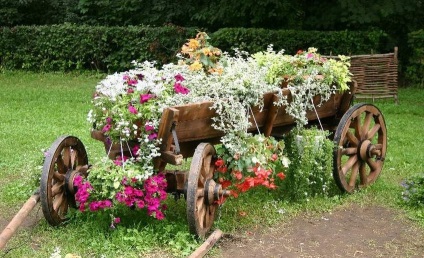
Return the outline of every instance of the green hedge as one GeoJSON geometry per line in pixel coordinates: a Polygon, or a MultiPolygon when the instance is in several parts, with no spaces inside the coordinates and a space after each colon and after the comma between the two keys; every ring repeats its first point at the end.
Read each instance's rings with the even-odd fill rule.
{"type": "Polygon", "coordinates": [[[416,85],[420,87],[424,87],[424,29],[418,31],[412,32],[408,34],[408,45],[410,49],[411,53],[409,57],[408,64],[406,68],[406,78],[411,84],[416,85]]]}
{"type": "Polygon", "coordinates": [[[65,25],[41,26],[20,26],[9,28],[0,28],[0,66],[5,69],[21,69],[41,71],[97,70],[111,72],[125,70],[132,67],[131,60],[155,60],[161,63],[167,63],[175,60],[175,56],[183,43],[189,38],[196,34],[196,30],[192,28],[184,28],[172,26],[156,27],[139,26],[119,27],[110,27],[63,24],[65,25]]]}
{"type": "Polygon", "coordinates": [[[274,30],[247,28],[227,28],[219,30],[212,35],[212,44],[219,47],[224,50],[230,51],[234,47],[253,53],[265,50],[269,44],[273,44],[274,51],[284,49],[286,54],[294,54],[300,49],[306,50],[309,47],[317,47],[320,54],[338,54],[351,55],[358,54],[383,53],[389,51],[393,51],[393,46],[390,46],[390,40],[388,35],[381,31],[306,31],[284,30],[274,30]]]}
{"type": "MultiPolygon", "coordinates": [[[[187,39],[195,36],[198,31],[194,28],[184,28],[173,26],[156,27],[142,26],[114,27],[62,24],[64,25],[40,26],[34,26],[0,27],[0,68],[7,69],[21,69],[39,71],[97,70],[107,72],[123,71],[132,67],[131,60],[156,60],[160,64],[176,61],[176,54],[187,39]]],[[[285,49],[287,54],[293,54],[299,49],[306,49],[311,46],[317,47],[321,54],[359,54],[384,52],[388,51],[385,47],[388,41],[388,36],[380,31],[362,32],[339,31],[335,32],[271,30],[260,29],[224,28],[210,34],[212,44],[229,52],[234,46],[252,53],[265,50],[269,44],[273,44],[276,50],[285,49]]],[[[389,52],[394,47],[390,45],[389,52]]]]}

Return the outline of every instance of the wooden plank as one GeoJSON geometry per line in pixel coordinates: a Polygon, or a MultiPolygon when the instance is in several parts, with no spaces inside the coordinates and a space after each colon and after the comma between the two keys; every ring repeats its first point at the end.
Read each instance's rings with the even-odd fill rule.
{"type": "Polygon", "coordinates": [[[272,98],[272,99],[268,105],[268,110],[267,114],[263,131],[263,133],[266,137],[270,136],[270,135],[272,131],[273,125],[277,116],[278,112],[278,106],[274,105],[274,102],[278,101],[278,96],[274,94],[272,98]]]}

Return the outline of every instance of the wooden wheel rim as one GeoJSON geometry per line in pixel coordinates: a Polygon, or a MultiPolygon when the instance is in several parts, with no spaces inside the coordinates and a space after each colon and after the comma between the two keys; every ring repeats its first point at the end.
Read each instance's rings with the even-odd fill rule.
{"type": "Polygon", "coordinates": [[[86,170],[88,162],[87,154],[84,146],[78,138],[71,136],[61,136],[51,146],[46,155],[42,172],[40,188],[40,199],[44,216],[50,225],[57,226],[66,220],[66,216],[69,206],[75,206],[75,202],[74,195],[68,190],[67,179],[67,175],[74,175],[75,171],[82,170],[86,170]]]}
{"type": "Polygon", "coordinates": [[[209,143],[200,143],[194,153],[188,177],[187,188],[187,218],[190,232],[203,239],[212,226],[214,221],[217,204],[208,205],[205,196],[205,188],[207,180],[212,179],[214,172],[214,162],[215,148],[209,143]]]}
{"type": "Polygon", "coordinates": [[[351,107],[342,118],[336,131],[334,139],[335,146],[334,157],[334,168],[333,175],[336,182],[341,190],[351,193],[358,187],[365,187],[373,183],[378,177],[382,169],[385,158],[387,146],[387,133],[384,118],[380,110],[374,105],[361,103],[351,107]]]}

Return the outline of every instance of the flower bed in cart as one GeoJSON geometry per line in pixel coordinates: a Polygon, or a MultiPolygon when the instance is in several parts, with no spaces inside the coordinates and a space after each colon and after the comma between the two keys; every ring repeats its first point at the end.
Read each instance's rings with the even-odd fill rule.
{"type": "Polygon", "coordinates": [[[313,48],[292,56],[271,49],[254,55],[237,51],[235,56],[231,56],[208,44],[208,36],[201,32],[194,39],[190,39],[181,49],[180,60],[177,64],[166,64],[159,68],[152,62],[134,63],[135,69],[109,75],[97,85],[88,119],[93,126],[94,137],[105,142],[107,157],[92,166],[87,178],[77,177],[74,184],[77,188],[75,198],[81,211],[95,211],[107,209],[112,211],[112,224],[113,228],[121,220],[115,211],[120,205],[135,209],[146,209],[148,214],[160,220],[164,215],[167,183],[163,172],[155,169],[154,162],[160,155],[159,146],[162,140],[158,138],[159,123],[164,109],[169,107],[207,101],[211,102],[216,115],[213,119],[212,127],[223,133],[217,151],[218,158],[215,163],[216,173],[223,188],[230,189],[233,196],[258,186],[276,189],[279,180],[284,180],[284,172],[290,164],[284,149],[284,143],[272,137],[266,137],[259,132],[249,134],[247,129],[255,123],[252,108],[262,108],[264,93],[273,92],[279,95],[279,100],[274,104],[278,106],[286,106],[286,112],[292,116],[299,128],[307,124],[306,112],[328,100],[332,94],[347,89],[350,76],[346,58],[341,57],[340,61],[323,59],[313,48]],[[312,103],[311,98],[319,95],[319,103],[312,103]],[[282,93],[287,90],[291,91],[289,95],[282,93]]]}

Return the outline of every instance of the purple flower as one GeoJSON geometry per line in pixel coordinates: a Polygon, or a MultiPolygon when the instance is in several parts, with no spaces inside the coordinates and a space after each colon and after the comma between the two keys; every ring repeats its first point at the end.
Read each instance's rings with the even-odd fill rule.
{"type": "Polygon", "coordinates": [[[183,76],[180,74],[176,74],[178,75],[174,75],[176,76],[174,77],[177,82],[181,82],[185,80],[183,76]]]}
{"type": "Polygon", "coordinates": [[[187,94],[189,93],[189,89],[183,86],[180,82],[176,82],[174,85],[174,90],[176,93],[183,94],[187,94]]]}
{"type": "Polygon", "coordinates": [[[152,94],[141,94],[140,97],[140,103],[144,103],[148,101],[155,96],[152,94]]]}
{"type": "Polygon", "coordinates": [[[134,86],[139,82],[135,79],[129,79],[127,83],[128,83],[129,86],[134,86]]]}
{"type": "Polygon", "coordinates": [[[139,80],[143,80],[144,76],[143,74],[138,74],[136,75],[139,80]]]}
{"type": "Polygon", "coordinates": [[[135,145],[131,150],[133,155],[136,156],[139,149],[140,149],[139,145],[135,145]]]}
{"type": "Polygon", "coordinates": [[[111,127],[111,125],[110,124],[106,124],[102,129],[103,134],[104,133],[109,131],[111,127]]]}
{"type": "Polygon", "coordinates": [[[138,112],[136,108],[134,106],[130,105],[129,105],[128,109],[130,113],[135,114],[139,113],[138,112]]]}
{"type": "Polygon", "coordinates": [[[146,123],[145,128],[146,131],[150,131],[154,130],[154,127],[153,126],[146,123]]]}
{"type": "Polygon", "coordinates": [[[112,118],[111,117],[107,117],[106,119],[106,123],[109,124],[113,123],[112,122],[112,118]]]}
{"type": "Polygon", "coordinates": [[[148,139],[151,141],[157,138],[157,133],[151,133],[150,135],[149,133],[148,139]]]}

